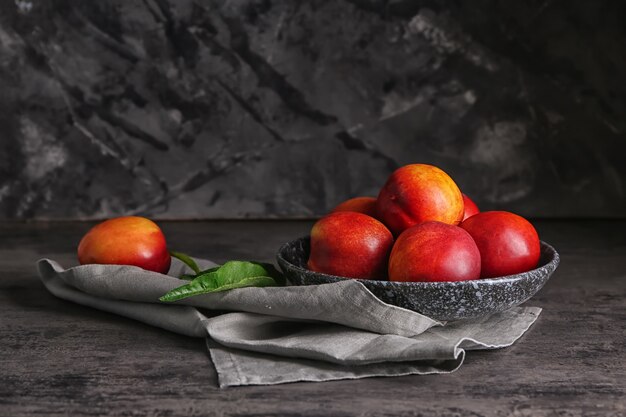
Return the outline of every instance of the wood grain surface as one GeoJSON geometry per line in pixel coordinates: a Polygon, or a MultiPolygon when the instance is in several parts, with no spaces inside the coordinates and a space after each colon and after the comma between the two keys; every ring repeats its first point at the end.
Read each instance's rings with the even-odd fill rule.
{"type": "MultiPolygon", "coordinates": [[[[614,417],[626,415],[626,366],[623,358],[626,350],[626,221],[536,221],[541,237],[555,246],[562,256],[561,265],[546,287],[527,304],[545,309],[534,327],[512,347],[496,351],[470,352],[463,367],[454,374],[385,378],[219,389],[203,340],[184,337],[119,317],[57,299],[47,292],[36,276],[34,264],[39,257],[51,257],[66,266],[75,265],[75,248],[82,234],[90,227],[90,223],[0,223],[0,416],[47,415],[164,416],[513,416],[585,416],[614,417]]],[[[230,259],[253,259],[273,261],[274,253],[282,242],[308,233],[310,221],[233,221],[225,222],[175,222],[162,224],[172,248],[221,262],[230,259]]]]}

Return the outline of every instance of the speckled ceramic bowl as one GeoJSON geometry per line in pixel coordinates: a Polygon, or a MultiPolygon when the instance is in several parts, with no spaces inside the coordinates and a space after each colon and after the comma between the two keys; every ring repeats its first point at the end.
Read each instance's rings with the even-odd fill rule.
{"type": "MultiPolygon", "coordinates": [[[[553,247],[541,241],[541,255],[539,265],[536,269],[522,273],[503,277],[457,282],[394,282],[379,280],[359,280],[374,294],[384,302],[419,312],[434,319],[445,321],[474,318],[509,309],[526,301],[542,288],[559,264],[559,255],[553,247]]],[[[293,285],[308,285],[330,283],[349,278],[329,275],[308,270],[306,266],[310,248],[309,237],[304,237],[284,244],[278,251],[277,261],[286,276],[293,285]]]]}

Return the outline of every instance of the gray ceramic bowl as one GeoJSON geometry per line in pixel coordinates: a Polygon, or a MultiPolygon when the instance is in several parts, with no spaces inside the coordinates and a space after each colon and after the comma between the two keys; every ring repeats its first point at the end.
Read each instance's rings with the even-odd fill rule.
{"type": "MultiPolygon", "coordinates": [[[[392,282],[388,281],[359,279],[371,292],[384,302],[418,312],[437,320],[447,321],[480,317],[511,308],[525,302],[541,289],[558,266],[560,257],[553,247],[542,241],[540,262],[536,269],[519,274],[501,277],[457,282],[392,282]]],[[[291,283],[295,285],[308,285],[330,283],[350,278],[329,275],[308,270],[306,266],[310,248],[309,237],[304,237],[284,244],[279,250],[277,257],[278,264],[291,283]]]]}

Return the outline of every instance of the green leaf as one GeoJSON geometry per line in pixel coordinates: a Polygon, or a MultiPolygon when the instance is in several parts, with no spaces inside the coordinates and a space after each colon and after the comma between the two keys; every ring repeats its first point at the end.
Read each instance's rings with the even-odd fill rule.
{"type": "Polygon", "coordinates": [[[286,280],[283,274],[274,267],[274,265],[267,263],[255,262],[251,261],[249,262],[258,265],[262,267],[266,270],[267,275],[271,277],[276,281],[279,286],[283,286],[286,284],[286,280]]]}
{"type": "Polygon", "coordinates": [[[179,277],[181,279],[188,280],[192,280],[198,277],[207,273],[215,271],[220,268],[220,266],[216,266],[205,270],[199,271],[198,273],[194,274],[184,274],[179,277]]]}
{"type": "Polygon", "coordinates": [[[197,264],[192,258],[185,254],[180,252],[171,251],[169,252],[171,256],[178,259],[184,263],[188,266],[197,274],[201,272],[197,264]]]}
{"type": "Polygon", "coordinates": [[[160,301],[170,302],[197,295],[246,287],[260,287],[284,285],[285,281],[284,277],[270,264],[242,261],[230,261],[221,266],[209,269],[200,273],[189,283],[172,290],[161,297],[160,301]]]}
{"type": "Polygon", "coordinates": [[[203,270],[197,273],[196,276],[207,273],[216,271],[217,270],[222,267],[218,265],[218,266],[213,267],[205,270],[203,270]]]}

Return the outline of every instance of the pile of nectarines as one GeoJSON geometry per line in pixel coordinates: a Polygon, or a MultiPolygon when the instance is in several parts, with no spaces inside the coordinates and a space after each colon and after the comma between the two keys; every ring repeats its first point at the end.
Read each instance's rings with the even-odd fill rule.
{"type": "Polygon", "coordinates": [[[478,208],[459,188],[449,175],[437,167],[423,164],[413,164],[399,168],[390,176],[377,197],[358,197],[343,202],[315,224],[311,231],[311,248],[308,264],[310,270],[338,276],[368,279],[388,279],[392,281],[460,281],[509,275],[527,271],[537,266],[540,254],[540,243],[538,235],[532,224],[519,215],[503,211],[479,212],[478,208]]]}

